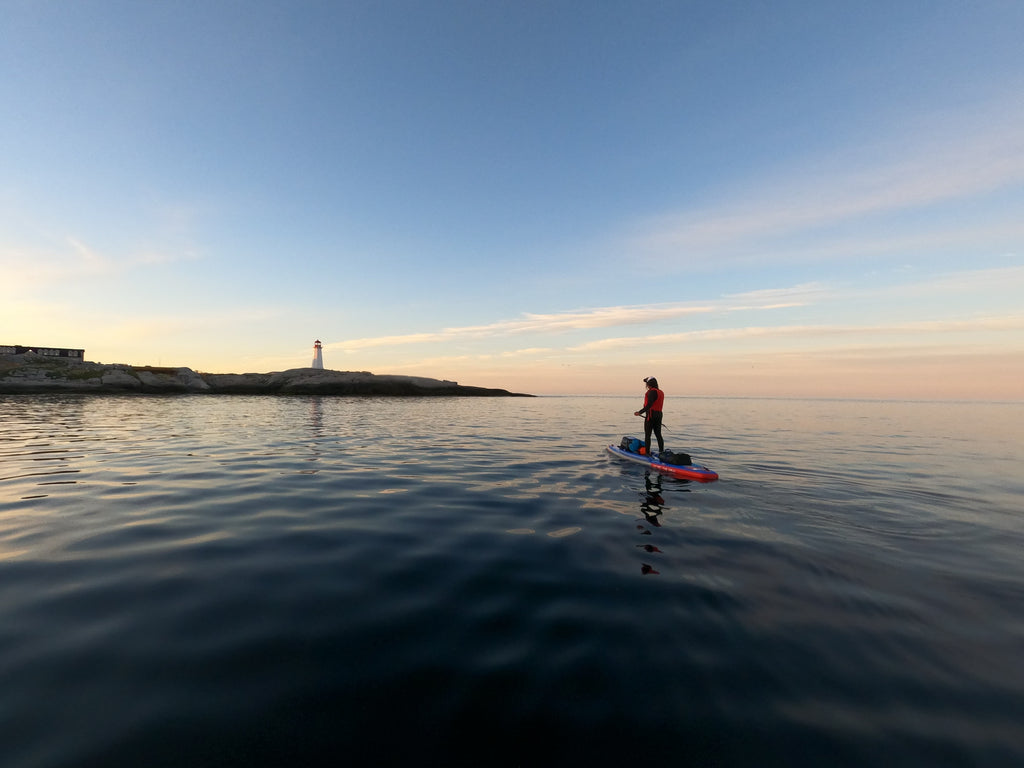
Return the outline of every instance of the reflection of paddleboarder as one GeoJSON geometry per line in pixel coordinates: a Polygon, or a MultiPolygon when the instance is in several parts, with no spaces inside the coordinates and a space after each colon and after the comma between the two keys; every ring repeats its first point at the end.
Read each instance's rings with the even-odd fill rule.
{"type": "Polygon", "coordinates": [[[640,507],[641,511],[647,522],[659,528],[661,524],[658,518],[662,513],[665,501],[661,494],[661,488],[660,477],[653,481],[649,473],[645,473],[645,477],[646,493],[640,507]]]}
{"type": "Polygon", "coordinates": [[[647,386],[643,408],[633,414],[636,416],[645,415],[644,431],[645,435],[645,455],[651,455],[651,439],[652,431],[657,439],[659,455],[664,451],[664,443],[662,435],[662,425],[664,394],[658,387],[658,383],[656,377],[649,377],[644,379],[647,386]]]}
{"type": "MultiPolygon", "coordinates": [[[[664,499],[661,494],[660,477],[652,481],[649,473],[645,473],[646,492],[644,496],[644,500],[641,504],[641,511],[646,521],[652,525],[658,527],[662,526],[659,520],[664,503],[664,499]]],[[[652,544],[637,544],[636,546],[651,554],[663,554],[662,550],[652,544]]],[[[644,575],[658,575],[661,573],[648,563],[642,563],[640,572],[644,575]]],[[[643,534],[650,535],[652,532],[639,525],[637,526],[643,534]]]]}

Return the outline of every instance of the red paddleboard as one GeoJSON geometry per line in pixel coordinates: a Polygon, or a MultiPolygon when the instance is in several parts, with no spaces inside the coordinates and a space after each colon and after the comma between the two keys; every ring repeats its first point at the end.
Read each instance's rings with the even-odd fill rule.
{"type": "Polygon", "coordinates": [[[705,482],[715,481],[719,478],[718,474],[704,466],[692,464],[688,465],[676,465],[664,463],[656,458],[647,455],[643,455],[624,450],[614,445],[608,445],[607,450],[614,455],[620,458],[644,465],[660,473],[675,477],[705,482]]]}

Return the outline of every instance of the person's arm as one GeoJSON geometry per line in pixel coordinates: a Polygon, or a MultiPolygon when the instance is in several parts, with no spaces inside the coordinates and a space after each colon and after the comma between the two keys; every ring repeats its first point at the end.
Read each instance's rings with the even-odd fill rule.
{"type": "Polygon", "coordinates": [[[654,399],[654,391],[649,389],[645,394],[644,407],[640,410],[634,413],[635,416],[646,415],[650,407],[653,403],[654,399]]]}

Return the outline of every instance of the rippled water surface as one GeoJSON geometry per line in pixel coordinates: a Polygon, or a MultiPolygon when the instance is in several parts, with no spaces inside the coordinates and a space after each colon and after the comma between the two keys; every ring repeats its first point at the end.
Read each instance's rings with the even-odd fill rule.
{"type": "Polygon", "coordinates": [[[65,766],[496,765],[884,765],[971,766],[1024,764],[1024,405],[671,398],[666,415],[666,443],[720,472],[721,481],[705,485],[656,476],[607,455],[602,447],[640,429],[636,398],[370,399],[315,397],[134,397],[0,396],[0,765],[10,768],[65,766]]]}

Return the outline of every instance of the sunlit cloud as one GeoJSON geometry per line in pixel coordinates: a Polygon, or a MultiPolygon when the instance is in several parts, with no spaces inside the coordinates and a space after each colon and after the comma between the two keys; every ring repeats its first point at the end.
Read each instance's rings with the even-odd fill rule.
{"type": "Polygon", "coordinates": [[[518,319],[506,320],[484,325],[449,328],[430,333],[420,333],[347,340],[326,345],[330,348],[350,351],[372,347],[427,343],[451,342],[457,340],[532,333],[537,334],[558,333],[575,330],[648,323],[664,319],[715,311],[713,307],[672,305],[668,306],[636,307],[612,307],[552,314],[528,314],[518,319]]]}
{"type": "Polygon", "coordinates": [[[605,307],[545,314],[527,314],[520,318],[501,321],[484,325],[449,328],[433,332],[353,339],[326,345],[330,349],[351,351],[374,347],[443,342],[528,334],[557,334],[566,332],[658,323],[690,316],[755,309],[766,310],[800,306],[809,298],[822,295],[824,287],[813,283],[788,289],[734,294],[722,300],[697,304],[665,304],[605,307]]]}
{"type": "MultiPolygon", "coordinates": [[[[627,350],[634,351],[668,346],[689,348],[693,353],[695,344],[714,344],[719,354],[732,354],[738,343],[792,339],[813,345],[835,350],[854,345],[891,344],[886,339],[912,339],[912,344],[922,346],[929,343],[949,344],[953,335],[960,334],[1005,333],[1024,331],[1024,314],[1011,316],[998,316],[882,324],[809,324],[774,326],[748,326],[695,330],[672,333],[607,338],[563,347],[528,347],[497,352],[487,351],[471,354],[433,356],[404,362],[405,366],[446,366],[458,363],[510,360],[533,360],[537,361],[627,350]],[[835,346],[838,339],[847,339],[842,346],[835,346]]],[[[1024,349],[1024,336],[1016,346],[1024,349]]],[[[774,354],[785,354],[779,347],[774,354]]]]}
{"type": "Polygon", "coordinates": [[[733,303],[729,308],[730,312],[751,309],[770,309],[789,308],[818,302],[826,298],[833,293],[833,289],[821,282],[810,282],[788,287],[764,289],[732,294],[726,294],[723,298],[733,303]]]}
{"type": "Polygon", "coordinates": [[[623,348],[712,341],[717,342],[756,339],[800,338],[807,339],[842,336],[873,337],[886,335],[921,334],[943,335],[960,332],[1024,331],[1024,315],[1005,317],[988,317],[953,320],[920,321],[879,325],[807,325],[757,326],[686,331],[676,333],[629,337],[606,338],[569,347],[567,351],[575,353],[605,351],[623,348]]]}
{"type": "Polygon", "coordinates": [[[662,305],[604,307],[583,310],[544,314],[527,313],[522,318],[502,321],[485,325],[450,329],[456,335],[481,336],[522,334],[527,333],[557,333],[567,331],[641,324],[716,311],[713,305],[660,304],[662,305]]]}
{"type": "MultiPolygon", "coordinates": [[[[802,307],[824,307],[826,312],[839,302],[858,299],[882,299],[896,305],[911,298],[946,297],[966,290],[1005,294],[1024,287],[1024,266],[981,270],[967,270],[896,285],[843,286],[812,282],[791,286],[730,294],[709,302],[604,307],[545,314],[530,314],[489,324],[447,328],[434,331],[347,340],[324,345],[329,349],[351,353],[374,348],[465,342],[529,335],[544,336],[635,326],[662,326],[668,321],[698,316],[710,317],[745,312],[766,312],[802,307]]],[[[777,337],[816,334],[854,334],[873,328],[875,333],[881,332],[878,326],[802,325],[758,325],[685,330],[670,333],[610,337],[565,347],[573,351],[611,350],[629,345],[666,343],[699,340],[718,340],[773,336],[777,337]]],[[[903,332],[937,329],[989,329],[1016,328],[1016,315],[1007,318],[931,321],[893,326],[903,332]]]]}

